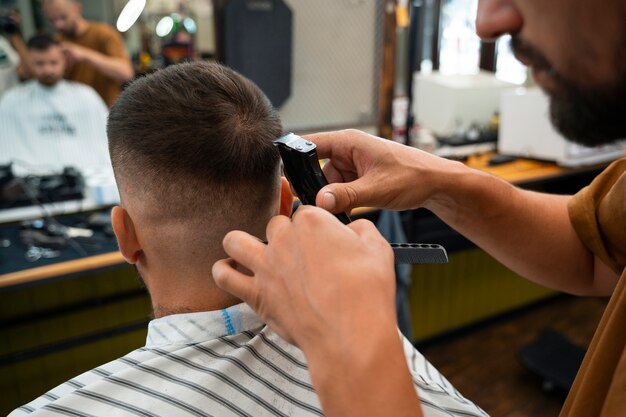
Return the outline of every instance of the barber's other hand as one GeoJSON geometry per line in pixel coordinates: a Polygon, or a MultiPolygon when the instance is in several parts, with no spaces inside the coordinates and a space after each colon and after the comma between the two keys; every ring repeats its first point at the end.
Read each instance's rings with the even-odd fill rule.
{"type": "Polygon", "coordinates": [[[8,31],[6,32],[10,39],[17,36],[21,38],[20,30],[21,20],[21,16],[18,10],[14,9],[8,12],[8,16],[11,23],[8,28],[4,28],[8,31]]]}
{"type": "Polygon", "coordinates": [[[338,343],[354,346],[367,340],[373,328],[394,330],[397,326],[395,312],[395,285],[392,250],[370,221],[358,220],[346,226],[326,211],[312,206],[301,206],[291,219],[284,216],[274,217],[267,226],[267,245],[245,232],[232,231],[224,239],[224,249],[233,260],[220,260],[213,266],[213,276],[218,286],[246,302],[283,338],[300,347],[306,354],[318,355],[328,349],[338,349],[338,343]],[[253,272],[251,276],[238,271],[236,263],[253,272]]]}
{"type": "Polygon", "coordinates": [[[87,59],[91,52],[88,48],[72,43],[72,42],[65,41],[60,44],[65,55],[69,67],[75,63],[83,61],[87,59]]]}
{"type": "Polygon", "coordinates": [[[316,144],[319,158],[329,158],[329,162],[324,167],[324,172],[330,184],[320,190],[316,199],[316,205],[335,213],[348,211],[356,207],[374,207],[398,210],[417,208],[431,198],[444,186],[443,178],[440,174],[452,169],[459,163],[446,160],[407,146],[373,136],[357,130],[350,130],[312,134],[304,137],[316,144]]]}

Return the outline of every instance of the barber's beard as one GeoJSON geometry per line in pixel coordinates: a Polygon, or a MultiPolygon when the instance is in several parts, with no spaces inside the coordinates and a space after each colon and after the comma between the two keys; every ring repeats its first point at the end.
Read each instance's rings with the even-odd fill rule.
{"type": "Polygon", "coordinates": [[[621,77],[616,85],[593,88],[581,88],[564,80],[560,81],[564,88],[560,94],[551,94],[550,113],[552,122],[555,126],[565,137],[574,142],[588,146],[600,145],[626,138],[626,71],[623,71],[621,77]]]}
{"type": "Polygon", "coordinates": [[[66,37],[69,38],[76,38],[77,34],[77,25],[74,23],[73,25],[69,26],[62,30],[59,31],[66,37]]]}
{"type": "MultiPolygon", "coordinates": [[[[618,57],[619,64],[617,81],[611,84],[593,87],[581,87],[566,79],[562,75],[551,70],[552,77],[558,88],[553,91],[546,91],[550,98],[550,109],[551,121],[563,136],[573,142],[588,146],[596,146],[612,142],[616,140],[626,138],[626,56],[618,57]]],[[[551,68],[549,62],[536,48],[513,36],[512,46],[515,52],[529,59],[532,65],[542,69],[551,68]]]]}

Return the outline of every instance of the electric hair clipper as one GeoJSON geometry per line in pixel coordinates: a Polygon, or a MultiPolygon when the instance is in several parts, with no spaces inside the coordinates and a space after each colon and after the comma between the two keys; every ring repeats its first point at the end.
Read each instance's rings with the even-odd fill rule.
{"type": "MultiPolygon", "coordinates": [[[[301,202],[306,205],[315,205],[316,195],[328,182],[320,166],[315,144],[290,132],[289,134],[275,140],[274,144],[278,146],[286,176],[301,202]]],[[[448,258],[445,249],[440,245],[433,244],[399,243],[391,243],[396,263],[422,264],[433,263],[448,263],[448,258]]],[[[335,215],[342,223],[347,224],[352,221],[347,213],[336,213],[335,215]]]]}
{"type": "MultiPolygon", "coordinates": [[[[292,133],[290,133],[274,141],[278,147],[284,167],[284,171],[286,176],[301,202],[306,205],[315,205],[316,196],[319,190],[329,183],[326,179],[320,166],[315,144],[302,138],[292,133]]],[[[343,223],[347,224],[351,222],[350,217],[345,213],[338,213],[334,215],[343,223]]]]}

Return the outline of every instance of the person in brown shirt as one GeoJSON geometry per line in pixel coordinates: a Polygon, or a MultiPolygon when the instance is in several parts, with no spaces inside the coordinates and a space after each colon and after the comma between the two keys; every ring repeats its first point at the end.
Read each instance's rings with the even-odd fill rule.
{"type": "MultiPolygon", "coordinates": [[[[550,195],[521,189],[495,177],[455,162],[353,130],[307,135],[317,146],[319,157],[330,158],[324,169],[330,183],[317,194],[316,207],[303,206],[290,218],[280,215],[271,220],[266,230],[267,244],[239,230],[225,236],[223,244],[230,259],[219,261],[212,268],[217,285],[249,303],[275,331],[305,351],[312,379],[326,416],[366,415],[371,416],[422,416],[396,332],[392,331],[395,322],[393,253],[373,224],[363,219],[345,226],[327,211],[342,212],[361,206],[400,210],[425,207],[512,270],[529,279],[555,289],[579,295],[612,296],[560,416],[564,417],[626,416],[626,174],[626,158],[614,163],[589,186],[574,196],[550,195]]],[[[535,80],[549,96],[552,122],[569,139],[590,147],[626,138],[626,1],[622,0],[589,1],[585,0],[479,0],[476,28],[482,39],[493,40],[504,34],[511,34],[513,51],[519,60],[531,67],[535,80]]]]}
{"type": "Polygon", "coordinates": [[[589,250],[612,270],[621,276],[599,325],[560,416],[596,416],[609,417],[626,415],[626,224],[626,158],[614,163],[593,181],[591,185],[583,189],[570,200],[569,212],[572,223],[580,238],[589,250]]]}
{"type": "Polygon", "coordinates": [[[82,3],[77,0],[42,0],[43,12],[50,21],[59,35],[68,60],[68,69],[65,75],[66,79],[81,82],[89,85],[97,91],[110,108],[120,92],[122,84],[132,79],[135,74],[120,34],[114,29],[103,23],[87,21],[82,15],[82,3]]]}

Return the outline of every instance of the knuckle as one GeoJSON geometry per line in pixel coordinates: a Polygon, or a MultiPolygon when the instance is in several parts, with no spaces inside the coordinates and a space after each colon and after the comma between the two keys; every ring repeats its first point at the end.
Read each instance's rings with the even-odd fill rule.
{"type": "Polygon", "coordinates": [[[367,229],[365,228],[375,227],[369,220],[363,219],[359,219],[355,220],[351,223],[353,227],[361,229],[367,229]]]}
{"type": "Polygon", "coordinates": [[[305,205],[301,206],[301,207],[296,214],[297,214],[297,220],[300,222],[310,222],[314,220],[317,216],[316,210],[314,210],[313,206],[305,205]]]}
{"type": "Polygon", "coordinates": [[[280,230],[282,230],[285,225],[291,222],[290,218],[282,215],[278,215],[271,218],[267,225],[266,230],[267,233],[279,234],[280,230]]]}
{"type": "Polygon", "coordinates": [[[332,217],[332,215],[324,210],[313,206],[302,206],[296,213],[293,218],[294,226],[303,234],[306,230],[308,233],[316,231],[323,222],[325,215],[332,217]]]}
{"type": "Polygon", "coordinates": [[[269,230],[277,227],[277,226],[280,222],[278,216],[276,216],[271,218],[267,225],[267,230],[269,230]]]}
{"type": "Polygon", "coordinates": [[[348,184],[345,188],[345,194],[348,201],[349,206],[352,207],[356,207],[359,203],[359,197],[358,193],[355,188],[349,185],[348,184]]]}

